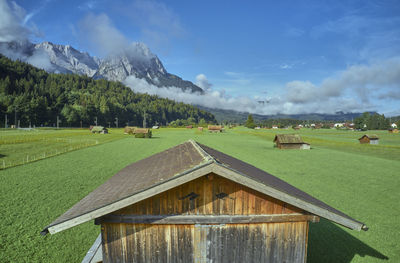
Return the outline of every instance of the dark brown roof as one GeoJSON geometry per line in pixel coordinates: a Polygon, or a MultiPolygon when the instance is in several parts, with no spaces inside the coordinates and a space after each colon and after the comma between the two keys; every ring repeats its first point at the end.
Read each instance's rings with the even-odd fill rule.
{"type": "MultiPolygon", "coordinates": [[[[270,174],[247,163],[201,144],[199,144],[203,150],[204,150],[216,160],[227,167],[236,171],[243,175],[259,182],[265,185],[272,187],[277,190],[281,191],[292,196],[325,209],[331,212],[342,216],[355,221],[355,220],[343,213],[335,209],[321,201],[304,192],[299,189],[276,177],[270,174]]],[[[356,221],[360,223],[362,222],[356,221]]]]}
{"type": "Polygon", "coordinates": [[[364,135],[360,138],[358,139],[360,140],[365,137],[369,138],[371,140],[377,140],[380,138],[375,134],[373,134],[371,135],[366,134],[364,135]]]}
{"type": "Polygon", "coordinates": [[[76,204],[70,209],[52,223],[49,227],[105,206],[135,194],[143,190],[158,184],[173,177],[175,175],[190,169],[202,163],[204,159],[202,155],[195,149],[189,141],[129,165],[120,171],[76,204]]]}
{"type": "MultiPolygon", "coordinates": [[[[47,233],[50,227],[62,229],[52,232],[57,232],[92,219],[112,212],[121,208],[115,208],[115,204],[120,201],[124,202],[129,198],[135,198],[135,195],[139,194],[155,187],[161,186],[165,183],[172,182],[177,178],[181,178],[191,173],[207,167],[222,167],[234,172],[235,176],[241,176],[248,178],[265,186],[273,189],[290,197],[296,204],[299,199],[303,204],[308,204],[312,207],[313,213],[354,229],[359,229],[364,228],[364,224],[331,207],[323,202],[313,197],[276,177],[251,165],[204,145],[189,141],[134,163],[123,169],[102,185],[88,195],[44,229],[42,233],[47,233]],[[63,227],[70,222],[74,222],[69,226],[63,227]],[[336,220],[337,216],[345,219],[336,220]],[[321,209],[321,213],[317,212],[321,209]]],[[[308,211],[305,207],[304,210],[308,211]]]]}
{"type": "Polygon", "coordinates": [[[273,142],[277,142],[285,144],[300,144],[304,143],[300,135],[296,134],[277,134],[275,137],[273,142]]]}

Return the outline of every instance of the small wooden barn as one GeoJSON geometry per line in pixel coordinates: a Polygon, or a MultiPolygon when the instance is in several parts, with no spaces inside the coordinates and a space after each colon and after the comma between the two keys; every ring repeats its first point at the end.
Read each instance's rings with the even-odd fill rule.
{"type": "Polygon", "coordinates": [[[124,130],[124,134],[133,134],[135,129],[138,127],[135,126],[125,126],[124,130]]]}
{"type": "Polygon", "coordinates": [[[211,132],[223,132],[224,130],[222,125],[208,125],[208,131],[211,132]]]}
{"type": "Polygon", "coordinates": [[[108,134],[108,129],[102,126],[94,126],[91,128],[91,132],[93,133],[108,134]]]}
{"type": "Polygon", "coordinates": [[[356,220],[274,176],[253,166],[206,146],[190,140],[184,143],[127,166],[102,185],[89,194],[44,229],[41,234],[56,233],[94,219],[101,233],[87,254],[83,262],[151,262],[188,262],[268,262],[272,263],[291,262],[306,262],[309,222],[317,222],[322,217],[354,230],[367,230],[366,224],[356,220]]]}
{"type": "Polygon", "coordinates": [[[192,129],[194,127],[191,125],[186,126],[187,129],[192,129]]]}
{"type": "Polygon", "coordinates": [[[399,133],[399,130],[396,128],[391,128],[387,131],[389,131],[389,133],[399,133]]]}
{"type": "Polygon", "coordinates": [[[307,143],[303,141],[300,135],[296,134],[277,134],[274,138],[273,142],[274,142],[276,147],[280,149],[310,149],[310,144],[307,143]]]}
{"type": "Polygon", "coordinates": [[[138,128],[134,129],[133,133],[135,136],[135,138],[150,138],[152,137],[152,133],[151,129],[147,128],[138,128]]]}
{"type": "Polygon", "coordinates": [[[376,135],[375,134],[371,135],[366,134],[364,135],[360,138],[358,139],[361,144],[379,144],[379,137],[376,135]]]}

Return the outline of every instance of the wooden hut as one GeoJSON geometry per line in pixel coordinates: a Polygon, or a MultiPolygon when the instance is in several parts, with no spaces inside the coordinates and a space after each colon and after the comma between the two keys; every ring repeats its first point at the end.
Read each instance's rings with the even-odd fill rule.
{"type": "Polygon", "coordinates": [[[223,132],[223,126],[221,125],[208,125],[208,131],[211,132],[223,132]]]}
{"type": "Polygon", "coordinates": [[[152,133],[150,129],[148,128],[138,128],[134,129],[133,133],[135,136],[135,138],[150,138],[152,137],[152,133]]]}
{"type": "Polygon", "coordinates": [[[124,134],[133,134],[135,129],[138,127],[132,126],[125,126],[124,130],[124,134]]]}
{"type": "Polygon", "coordinates": [[[92,134],[93,133],[108,134],[108,129],[102,126],[93,126],[91,130],[92,134]]]}
{"type": "Polygon", "coordinates": [[[367,230],[366,225],[354,219],[272,175],[251,165],[191,140],[127,166],[76,204],[44,229],[41,234],[56,233],[95,219],[95,224],[100,225],[101,232],[86,256],[84,262],[150,262],[191,262],[306,262],[309,222],[318,222],[320,217],[324,218],[354,230],[367,230]]]}
{"type": "Polygon", "coordinates": [[[192,129],[194,127],[191,125],[186,126],[187,129],[192,129]]]}
{"type": "Polygon", "coordinates": [[[199,132],[200,131],[203,131],[203,127],[198,127],[199,132]]]}
{"type": "Polygon", "coordinates": [[[387,131],[389,131],[389,133],[399,133],[399,130],[396,128],[391,128],[387,131]]]}
{"type": "Polygon", "coordinates": [[[274,139],[273,141],[278,149],[310,149],[310,144],[307,143],[303,141],[300,135],[294,134],[277,134],[274,139]]]}
{"type": "Polygon", "coordinates": [[[366,134],[364,135],[360,138],[358,139],[361,144],[379,144],[379,137],[376,135],[375,134],[371,135],[366,134]]]}

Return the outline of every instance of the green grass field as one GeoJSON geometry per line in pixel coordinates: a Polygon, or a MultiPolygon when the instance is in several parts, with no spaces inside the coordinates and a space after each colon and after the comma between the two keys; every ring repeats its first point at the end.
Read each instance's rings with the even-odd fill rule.
{"type": "MultiPolygon", "coordinates": [[[[328,130],[302,130],[298,131],[312,147],[311,151],[279,150],[273,147],[272,139],[276,133],[294,133],[294,130],[250,130],[240,127],[221,134],[211,134],[195,130],[177,129],[162,129],[153,131],[153,139],[137,139],[122,135],[122,130],[114,130],[110,135],[102,135],[102,143],[0,171],[0,196],[1,200],[0,227],[0,262],[80,262],[99,233],[99,227],[90,222],[54,235],[40,236],[39,232],[47,225],[98,186],[128,164],[154,154],[191,138],[199,142],[231,155],[266,171],[288,182],[334,207],[363,222],[371,229],[366,232],[352,231],[323,219],[319,223],[311,224],[308,248],[308,262],[400,262],[400,231],[398,227],[400,220],[400,134],[389,134],[385,131],[372,131],[381,137],[380,145],[360,145],[357,140],[363,133],[359,132],[328,130]]],[[[32,142],[29,147],[22,143],[16,143],[12,151],[21,151],[24,155],[36,151],[37,144],[32,142]]],[[[15,154],[0,143],[0,166],[3,157],[15,154]]],[[[38,136],[49,137],[53,136],[53,131],[39,131],[38,136]]],[[[56,132],[66,133],[72,141],[75,137],[70,129],[56,132]]],[[[6,137],[7,131],[0,131],[0,140],[6,137]]],[[[82,139],[86,136],[77,132],[76,139],[82,139]]],[[[50,149],[56,145],[50,142],[45,149],[50,149]]],[[[25,137],[23,133],[16,137],[25,137]]]]}

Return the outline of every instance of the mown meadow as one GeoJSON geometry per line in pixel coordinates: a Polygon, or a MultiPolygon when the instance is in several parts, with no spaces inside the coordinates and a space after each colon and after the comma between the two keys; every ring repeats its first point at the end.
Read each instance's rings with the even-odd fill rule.
{"type": "MultiPolygon", "coordinates": [[[[0,171],[0,194],[1,202],[0,225],[0,262],[80,262],[99,233],[99,227],[90,222],[54,235],[41,236],[39,232],[47,225],[81,199],[121,169],[131,163],[190,139],[195,140],[247,162],[284,180],[332,206],[365,223],[370,229],[366,232],[352,231],[323,219],[318,223],[310,224],[310,233],[308,246],[308,262],[400,262],[400,231],[398,227],[400,212],[399,202],[400,198],[400,134],[389,134],[385,131],[371,131],[381,137],[379,145],[360,145],[357,140],[364,133],[360,132],[333,130],[313,130],[305,129],[295,132],[301,134],[306,142],[311,143],[312,149],[308,151],[288,150],[279,150],[273,147],[272,141],[276,133],[294,133],[294,130],[255,130],[239,127],[220,134],[213,134],[192,129],[167,129],[153,130],[153,139],[136,139],[123,133],[122,129],[113,129],[109,135],[92,135],[85,131],[68,130],[54,131],[41,130],[37,131],[38,142],[14,143],[10,149],[10,144],[0,143],[0,166],[3,158],[19,154],[24,155],[39,151],[40,145],[49,138],[46,149],[57,148],[57,133],[64,134],[66,139],[61,147],[67,148],[76,141],[98,139],[100,143],[87,145],[52,157],[6,169],[0,171]]],[[[18,137],[24,138],[28,131],[12,135],[1,129],[0,140],[6,138],[9,142],[18,137]]]]}

